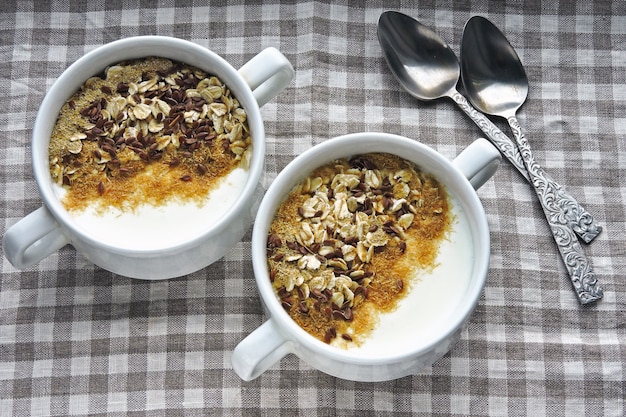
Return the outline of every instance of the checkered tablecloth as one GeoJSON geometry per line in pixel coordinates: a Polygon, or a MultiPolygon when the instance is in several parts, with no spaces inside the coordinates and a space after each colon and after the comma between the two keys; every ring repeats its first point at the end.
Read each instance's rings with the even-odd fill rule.
{"type": "MultiPolygon", "coordinates": [[[[472,14],[488,17],[507,35],[525,65],[530,83],[529,97],[518,116],[538,160],[605,227],[601,235],[585,248],[604,291],[604,300],[586,307],[579,305],[533,190],[507,161],[479,192],[492,232],[490,269],[483,295],[455,349],[417,375],[381,383],[358,383],[329,377],[290,355],[254,381],[242,382],[229,365],[233,347],[264,321],[250,260],[250,232],[222,259],[199,272],[176,279],[155,282],[127,279],[96,267],[68,246],[28,270],[19,271],[0,255],[0,415],[127,415],[357,416],[446,415],[621,416],[626,413],[626,15],[626,1],[579,0],[506,2],[494,1],[374,1],[369,2],[271,1],[261,4],[254,1],[75,1],[0,2],[0,233],[42,204],[32,173],[29,139],[38,107],[51,83],[79,56],[105,43],[128,36],[155,34],[180,37],[210,48],[238,68],[265,47],[275,46],[289,58],[297,73],[288,89],[262,108],[267,138],[266,187],[290,160],[315,144],[352,131],[381,131],[403,135],[424,142],[451,159],[482,132],[449,99],[421,103],[402,90],[387,68],[376,37],[376,23],[383,10],[398,10],[417,18],[442,36],[458,54],[463,25],[472,14]]],[[[503,120],[492,119],[505,133],[510,134],[503,120]]]]}

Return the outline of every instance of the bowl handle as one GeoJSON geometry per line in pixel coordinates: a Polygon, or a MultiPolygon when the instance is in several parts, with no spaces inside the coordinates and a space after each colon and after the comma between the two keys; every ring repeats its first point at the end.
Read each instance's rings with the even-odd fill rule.
{"type": "Polygon", "coordinates": [[[291,81],[294,75],[294,70],[291,64],[283,54],[275,48],[269,47],[262,51],[241,67],[238,71],[253,91],[253,94],[260,108],[281,92],[291,81]]]}
{"type": "Polygon", "coordinates": [[[243,380],[248,381],[256,378],[287,354],[292,352],[291,346],[291,342],[284,338],[277,328],[273,320],[269,319],[240,342],[234,350],[231,358],[231,362],[235,371],[243,380]]]}
{"type": "Polygon", "coordinates": [[[64,246],[69,243],[69,241],[48,209],[44,205],[19,221],[8,229],[3,237],[3,250],[6,257],[12,265],[19,269],[24,269],[40,261],[64,246]]]}
{"type": "Polygon", "coordinates": [[[469,181],[475,190],[478,190],[486,181],[490,179],[497,170],[502,158],[499,152],[490,142],[483,138],[479,138],[462,151],[452,162],[469,181]]]}

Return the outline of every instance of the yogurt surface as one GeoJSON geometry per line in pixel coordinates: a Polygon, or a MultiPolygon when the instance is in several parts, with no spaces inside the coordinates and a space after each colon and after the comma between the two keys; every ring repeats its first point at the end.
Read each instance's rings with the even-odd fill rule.
{"type": "MultiPolygon", "coordinates": [[[[103,212],[92,205],[79,212],[70,213],[80,228],[93,237],[103,242],[120,248],[153,250],[169,247],[198,237],[211,227],[231,209],[242,192],[248,177],[248,171],[237,167],[221,180],[218,186],[211,191],[203,203],[189,202],[184,203],[172,202],[159,206],[143,205],[132,211],[123,211],[119,209],[109,208],[103,212]]],[[[55,186],[56,194],[61,200],[65,192],[63,188],[55,186]]]]}
{"type": "Polygon", "coordinates": [[[409,343],[412,349],[425,345],[440,329],[450,317],[467,290],[474,259],[470,226],[466,216],[453,196],[449,196],[451,203],[451,211],[455,218],[448,238],[442,242],[435,266],[432,271],[421,271],[415,277],[409,293],[398,304],[398,308],[391,312],[379,314],[379,319],[373,331],[360,346],[345,343],[337,338],[335,345],[344,345],[350,351],[365,356],[387,355],[406,351],[409,343]]]}

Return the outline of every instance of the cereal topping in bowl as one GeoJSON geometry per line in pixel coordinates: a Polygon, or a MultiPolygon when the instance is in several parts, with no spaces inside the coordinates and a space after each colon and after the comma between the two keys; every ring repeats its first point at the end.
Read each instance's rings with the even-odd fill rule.
{"type": "Polygon", "coordinates": [[[50,170],[54,181],[68,191],[63,201],[67,209],[81,209],[94,200],[105,206],[131,209],[143,203],[157,205],[169,199],[200,201],[226,175],[238,166],[248,167],[251,149],[251,140],[245,111],[221,80],[195,67],[158,57],[150,57],[121,63],[107,68],[104,77],[91,77],[63,106],[53,130],[49,148],[50,170]]]}
{"type": "Polygon", "coordinates": [[[422,171],[412,163],[391,154],[372,153],[334,161],[317,169],[294,188],[280,206],[271,225],[267,241],[267,258],[270,280],[283,307],[304,330],[327,343],[359,345],[374,327],[379,313],[392,311],[414,283],[416,270],[428,270],[434,268],[440,242],[445,238],[452,222],[447,193],[434,177],[422,171]]]}

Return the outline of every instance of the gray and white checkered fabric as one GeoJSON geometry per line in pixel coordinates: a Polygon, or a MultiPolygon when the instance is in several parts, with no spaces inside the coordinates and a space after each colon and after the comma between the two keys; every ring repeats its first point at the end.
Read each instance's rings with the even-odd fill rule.
{"type": "MultiPolygon", "coordinates": [[[[441,35],[457,53],[464,22],[474,14],[490,18],[507,36],[525,65],[530,83],[529,97],[518,116],[539,162],[603,225],[604,231],[593,243],[583,246],[604,289],[604,300],[583,308],[578,302],[533,190],[507,161],[480,192],[491,230],[491,267],[484,293],[460,341],[452,351],[419,374],[384,383],[357,383],[329,377],[290,355],[253,382],[242,382],[230,367],[232,348],[265,320],[251,269],[249,233],[220,261],[196,273],[177,279],[155,282],[126,279],[94,266],[69,246],[26,271],[18,271],[0,255],[0,415],[175,415],[368,416],[441,415],[624,416],[626,392],[626,4],[623,0],[497,1],[395,1],[347,2],[307,1],[229,2],[80,0],[41,2],[3,1],[0,5],[0,233],[42,204],[32,173],[29,139],[39,105],[51,83],[82,54],[112,40],[136,35],[155,34],[180,37],[210,48],[238,68],[265,47],[275,46],[289,58],[297,73],[288,89],[262,108],[267,138],[266,186],[291,159],[313,145],[342,134],[363,131],[383,131],[421,140],[451,159],[482,132],[449,100],[421,103],[402,90],[387,68],[376,37],[376,23],[383,10],[394,9],[415,17],[441,35]]],[[[504,121],[492,119],[506,133],[504,121]]]]}

